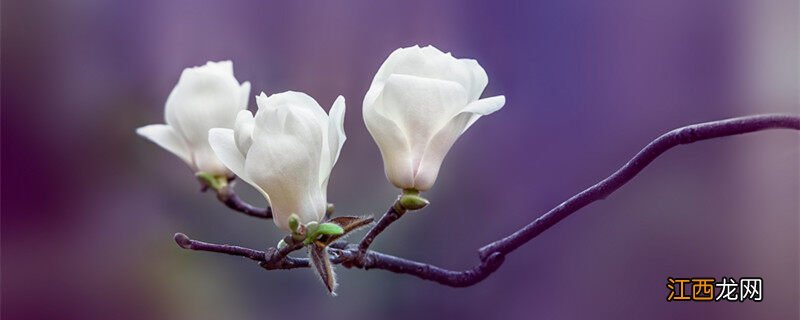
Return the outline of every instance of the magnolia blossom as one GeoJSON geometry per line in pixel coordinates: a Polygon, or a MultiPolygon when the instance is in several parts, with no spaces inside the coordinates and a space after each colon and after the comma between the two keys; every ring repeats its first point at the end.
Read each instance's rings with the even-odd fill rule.
{"type": "Polygon", "coordinates": [[[488,82],[487,74],[477,61],[470,59],[458,59],[431,46],[423,47],[415,46],[394,50],[377,72],[363,102],[363,115],[367,128],[378,145],[383,157],[385,172],[389,180],[399,188],[423,191],[430,189],[436,180],[443,159],[455,141],[479,118],[499,110],[506,103],[503,95],[479,99],[488,82]]]}
{"type": "Polygon", "coordinates": [[[240,84],[234,76],[231,60],[221,62],[209,62],[203,66],[188,68],[183,71],[178,82],[167,99],[165,110],[166,124],[158,124],[141,127],[136,130],[137,133],[176,155],[184,161],[196,172],[204,172],[218,176],[230,175],[230,171],[219,161],[212,151],[208,141],[208,129],[219,127],[232,128],[237,113],[247,107],[250,91],[250,84],[246,82],[240,84]]]}
{"type": "Polygon", "coordinates": [[[209,131],[208,140],[219,159],[239,177],[260,191],[270,203],[275,224],[281,229],[288,230],[288,218],[293,213],[299,215],[301,224],[323,219],[327,205],[327,185],[330,174],[346,138],[343,129],[345,102],[341,95],[336,99],[328,115],[314,99],[303,93],[290,91],[269,96],[262,93],[256,99],[258,107],[255,117],[247,110],[238,113],[233,129],[216,128],[209,131]]]}

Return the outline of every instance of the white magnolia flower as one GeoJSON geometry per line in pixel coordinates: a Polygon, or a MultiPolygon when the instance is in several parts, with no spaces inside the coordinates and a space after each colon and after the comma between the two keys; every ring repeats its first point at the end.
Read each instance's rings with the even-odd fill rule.
{"type": "Polygon", "coordinates": [[[234,76],[232,61],[210,62],[203,66],[184,69],[177,84],[168,97],[165,109],[166,124],[158,124],[141,127],[136,130],[138,134],[152,141],[181,158],[196,172],[204,172],[217,176],[229,175],[230,173],[214,154],[208,142],[208,131],[212,128],[223,127],[232,128],[238,111],[246,109],[249,100],[250,88],[249,82],[239,83],[234,76]]]}
{"type": "Polygon", "coordinates": [[[239,177],[263,193],[271,205],[275,223],[280,229],[288,230],[288,218],[293,213],[297,214],[303,224],[313,221],[319,222],[324,216],[327,205],[327,185],[330,174],[346,138],[343,129],[345,102],[341,95],[336,99],[328,115],[313,98],[303,93],[291,91],[267,96],[263,93],[257,97],[258,110],[255,117],[247,110],[239,112],[233,129],[217,128],[210,130],[208,140],[219,159],[239,177]]]}
{"type": "Polygon", "coordinates": [[[479,118],[499,110],[506,103],[503,95],[479,99],[488,82],[487,74],[477,61],[470,59],[458,59],[431,46],[423,47],[415,46],[395,50],[382,65],[375,76],[363,102],[363,115],[367,128],[378,145],[383,157],[385,172],[389,180],[399,188],[423,191],[430,189],[436,180],[443,159],[457,138],[479,118]]]}

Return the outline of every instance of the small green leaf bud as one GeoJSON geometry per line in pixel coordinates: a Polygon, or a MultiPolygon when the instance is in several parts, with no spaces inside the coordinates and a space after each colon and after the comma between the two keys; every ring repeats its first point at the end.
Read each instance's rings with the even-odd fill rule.
{"type": "Polygon", "coordinates": [[[297,233],[298,229],[300,225],[299,217],[297,214],[293,213],[289,216],[288,220],[288,224],[289,228],[293,233],[297,233]]]}
{"type": "Polygon", "coordinates": [[[320,235],[340,235],[344,233],[344,229],[340,226],[336,224],[332,223],[321,223],[317,229],[317,234],[320,235]]]}

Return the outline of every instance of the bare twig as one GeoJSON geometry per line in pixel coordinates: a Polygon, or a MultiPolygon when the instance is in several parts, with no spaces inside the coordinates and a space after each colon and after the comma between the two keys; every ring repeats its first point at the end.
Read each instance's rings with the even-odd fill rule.
{"type": "Polygon", "coordinates": [[[232,255],[245,257],[257,261],[265,261],[264,252],[260,251],[232,245],[224,245],[208,243],[191,239],[183,233],[176,233],[173,238],[181,248],[200,251],[205,251],[221,253],[232,255]]]}
{"type": "Polygon", "coordinates": [[[508,254],[576,211],[595,201],[602,200],[628,182],[655,159],[666,151],[679,145],[688,144],[699,141],[775,128],[780,128],[800,130],[800,116],[792,115],[771,114],[742,117],[691,125],[673,130],[659,137],[650,143],[623,166],[610,176],[567,200],[532,222],[507,237],[484,246],[479,251],[481,259],[486,259],[493,253],[508,254]]]}
{"type": "Polygon", "coordinates": [[[253,217],[264,219],[272,219],[272,212],[270,207],[262,208],[251,205],[245,202],[237,195],[235,193],[233,189],[235,181],[231,180],[228,184],[217,192],[217,198],[229,208],[253,217]]]}
{"type": "Polygon", "coordinates": [[[366,252],[371,244],[378,235],[385,230],[388,226],[401,217],[407,211],[396,201],[379,220],[368,232],[360,242],[358,248],[358,252],[363,256],[366,252]]]}
{"type": "MultiPolygon", "coordinates": [[[[332,254],[331,262],[348,268],[371,269],[380,269],[402,274],[407,274],[449,286],[460,287],[473,285],[483,280],[500,267],[506,255],[523,245],[571,214],[593,202],[605,198],[633,178],[655,159],[666,151],[676,146],[719,137],[729,136],[776,128],[800,130],[800,116],[774,114],[743,117],[692,125],[673,130],[661,136],[649,144],[612,175],[569,199],[511,235],[482,247],[479,251],[481,263],[470,269],[459,271],[454,271],[377,252],[368,250],[370,245],[378,235],[405,212],[405,208],[392,206],[357,246],[338,241],[330,245],[329,249],[332,254]]],[[[182,234],[175,234],[175,241],[184,249],[214,252],[246,257],[259,262],[261,266],[269,270],[303,268],[309,267],[308,259],[286,256],[292,251],[300,249],[296,247],[280,250],[272,248],[270,254],[255,250],[235,246],[214,244],[193,240],[182,234]]]]}
{"type": "Polygon", "coordinates": [[[436,282],[445,285],[453,287],[464,287],[473,285],[485,279],[492,273],[497,270],[504,261],[504,256],[498,253],[492,255],[473,268],[461,271],[455,271],[424,263],[409,260],[394,256],[373,251],[368,251],[363,258],[358,258],[361,256],[359,252],[347,251],[342,251],[343,260],[341,264],[346,267],[353,267],[366,270],[373,269],[380,269],[396,273],[412,275],[422,279],[436,282]]]}

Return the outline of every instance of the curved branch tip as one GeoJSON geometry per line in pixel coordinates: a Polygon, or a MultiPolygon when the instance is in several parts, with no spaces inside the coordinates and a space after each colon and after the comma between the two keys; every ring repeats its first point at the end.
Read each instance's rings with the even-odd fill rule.
{"type": "Polygon", "coordinates": [[[175,241],[181,248],[186,249],[191,249],[192,240],[189,237],[182,233],[175,233],[174,238],[175,241]]]}

